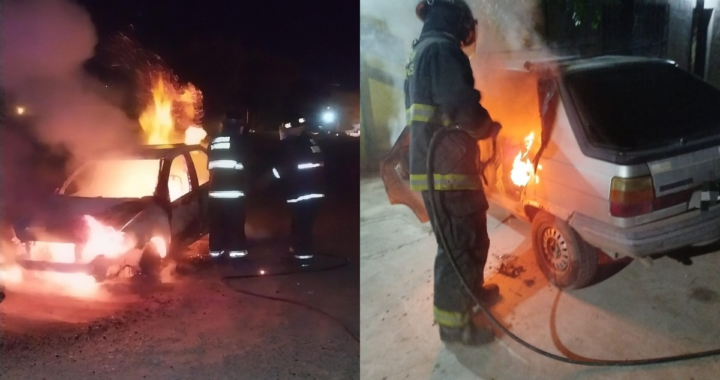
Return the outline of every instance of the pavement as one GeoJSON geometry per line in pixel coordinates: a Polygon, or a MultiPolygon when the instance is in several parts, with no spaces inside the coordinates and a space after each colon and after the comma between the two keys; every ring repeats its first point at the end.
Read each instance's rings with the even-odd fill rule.
{"type": "Polygon", "coordinates": [[[259,195],[250,206],[246,231],[251,243],[249,259],[252,265],[213,265],[207,261],[207,237],[187,248],[184,260],[175,269],[167,268],[161,284],[147,282],[139,278],[122,279],[107,283],[89,299],[71,297],[57,289],[47,289],[30,282],[25,287],[10,289],[0,308],[0,379],[159,379],[359,379],[359,312],[358,169],[359,145],[357,141],[320,142],[327,152],[328,191],[315,228],[317,253],[339,256],[347,265],[329,271],[273,276],[273,266],[287,250],[285,237],[289,234],[289,214],[277,188],[271,187],[259,195]],[[267,269],[266,275],[249,278],[223,279],[228,276],[248,274],[247,267],[267,269]]]}
{"type": "MultiPolygon", "coordinates": [[[[594,286],[563,293],[546,281],[535,264],[529,239],[530,225],[514,218],[492,205],[487,217],[491,245],[485,274],[489,282],[499,284],[503,299],[490,309],[514,333],[530,343],[550,352],[575,359],[603,360],[630,360],[684,354],[720,348],[720,328],[717,323],[720,312],[720,284],[717,280],[720,257],[717,246],[686,250],[692,257],[692,265],[683,265],[667,256],[656,259],[650,268],[629,260],[615,262],[603,258],[594,286]],[[521,272],[514,278],[498,271],[502,263],[521,272]]],[[[537,380],[648,379],[698,380],[716,378],[720,368],[720,359],[716,357],[668,364],[633,367],[589,367],[561,363],[533,353],[500,333],[492,344],[478,348],[446,346],[441,343],[432,316],[433,277],[432,272],[436,243],[428,224],[421,224],[406,206],[388,204],[381,180],[367,176],[361,180],[361,380],[428,379],[537,380]]]]}

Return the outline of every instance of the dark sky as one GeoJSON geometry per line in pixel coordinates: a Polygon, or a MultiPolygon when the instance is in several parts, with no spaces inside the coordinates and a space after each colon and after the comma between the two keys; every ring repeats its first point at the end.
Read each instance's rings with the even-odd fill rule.
{"type": "MultiPolygon", "coordinates": [[[[182,80],[195,82],[205,94],[209,106],[241,98],[244,103],[251,96],[250,92],[258,93],[267,87],[301,98],[323,86],[353,90],[359,89],[359,2],[344,0],[315,0],[311,1],[281,0],[276,1],[218,0],[195,1],[187,0],[77,0],[91,12],[101,40],[120,31],[132,31],[133,37],[146,48],[160,55],[182,80]],[[292,88],[262,84],[275,80],[294,83],[292,88]],[[233,82],[238,90],[228,89],[233,82]]],[[[270,98],[271,94],[262,94],[255,98],[270,98]]]]}

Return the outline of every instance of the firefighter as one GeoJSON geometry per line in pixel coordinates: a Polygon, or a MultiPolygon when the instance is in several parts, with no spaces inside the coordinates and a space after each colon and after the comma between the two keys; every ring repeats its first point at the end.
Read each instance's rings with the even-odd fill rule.
{"type": "Polygon", "coordinates": [[[291,212],[291,241],[289,251],[294,258],[300,260],[308,260],[313,258],[313,241],[312,230],[324,193],[324,163],[322,151],[306,130],[305,120],[301,118],[298,122],[288,123],[280,127],[280,135],[282,151],[282,159],[280,164],[273,169],[273,174],[282,181],[285,190],[286,200],[291,212]]]}
{"type": "MultiPolygon", "coordinates": [[[[416,5],[416,14],[423,23],[423,29],[418,39],[413,42],[413,48],[406,70],[405,90],[407,123],[410,127],[410,181],[412,190],[421,191],[426,208],[430,210],[430,200],[427,188],[427,155],[430,141],[436,131],[447,127],[453,130],[438,142],[434,165],[435,175],[435,202],[438,206],[437,220],[432,220],[437,235],[441,233],[446,237],[450,249],[466,279],[476,287],[475,291],[486,300],[499,296],[498,287],[483,286],[483,272],[489,248],[486,214],[488,203],[482,187],[477,139],[496,138],[501,127],[480,104],[480,94],[475,88],[469,57],[474,51],[477,23],[468,4],[462,0],[423,0],[416,5]]],[[[435,263],[434,304],[434,317],[439,327],[442,342],[475,345],[487,344],[494,339],[493,330],[486,324],[473,325],[472,300],[465,290],[438,238],[438,247],[435,263]]]]}
{"type": "Polygon", "coordinates": [[[245,257],[248,253],[245,231],[246,209],[247,171],[248,145],[244,131],[248,126],[248,111],[244,109],[233,109],[228,112],[222,126],[220,134],[212,139],[209,149],[208,158],[208,168],[210,172],[209,207],[210,229],[209,242],[210,254],[212,258],[228,257],[233,258],[245,257]]]}

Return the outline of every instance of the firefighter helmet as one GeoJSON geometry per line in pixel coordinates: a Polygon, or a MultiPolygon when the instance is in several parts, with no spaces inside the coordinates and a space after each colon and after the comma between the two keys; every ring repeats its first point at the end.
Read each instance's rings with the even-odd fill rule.
{"type": "Polygon", "coordinates": [[[225,116],[225,119],[222,124],[222,130],[227,131],[231,129],[238,129],[242,134],[248,125],[249,119],[249,112],[247,108],[233,108],[228,110],[225,116]]]}
{"type": "Polygon", "coordinates": [[[458,36],[461,40],[464,46],[470,46],[476,43],[477,27],[477,21],[474,17],[471,8],[465,0],[421,0],[416,7],[416,15],[421,21],[425,22],[429,13],[433,7],[438,6],[447,9],[451,9],[459,13],[459,17],[463,32],[464,35],[458,36]]]}

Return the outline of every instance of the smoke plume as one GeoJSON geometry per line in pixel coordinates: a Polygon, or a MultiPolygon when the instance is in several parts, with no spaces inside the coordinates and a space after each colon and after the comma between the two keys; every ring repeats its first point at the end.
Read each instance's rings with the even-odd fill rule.
{"type": "Polygon", "coordinates": [[[99,152],[122,148],[135,140],[135,132],[139,127],[135,121],[129,119],[122,110],[111,102],[107,87],[89,76],[83,69],[83,64],[93,56],[97,38],[90,15],[79,5],[63,0],[4,0],[1,5],[0,20],[0,82],[7,112],[14,113],[18,105],[23,107],[24,115],[15,115],[2,121],[1,130],[2,197],[3,219],[12,219],[15,212],[28,212],[27,208],[38,204],[56,184],[57,179],[49,179],[48,173],[62,176],[63,167],[37,165],[37,142],[61,151],[69,152],[77,163],[99,152]]]}
{"type": "Polygon", "coordinates": [[[63,146],[79,159],[84,159],[99,151],[105,151],[125,142],[133,141],[136,124],[126,116],[122,110],[114,105],[101,94],[106,87],[83,72],[83,63],[93,56],[97,39],[94,26],[88,13],[78,5],[65,0],[7,0],[3,2],[0,28],[0,69],[2,73],[0,85],[5,93],[25,108],[35,134],[40,141],[51,146],[63,146]]]}

